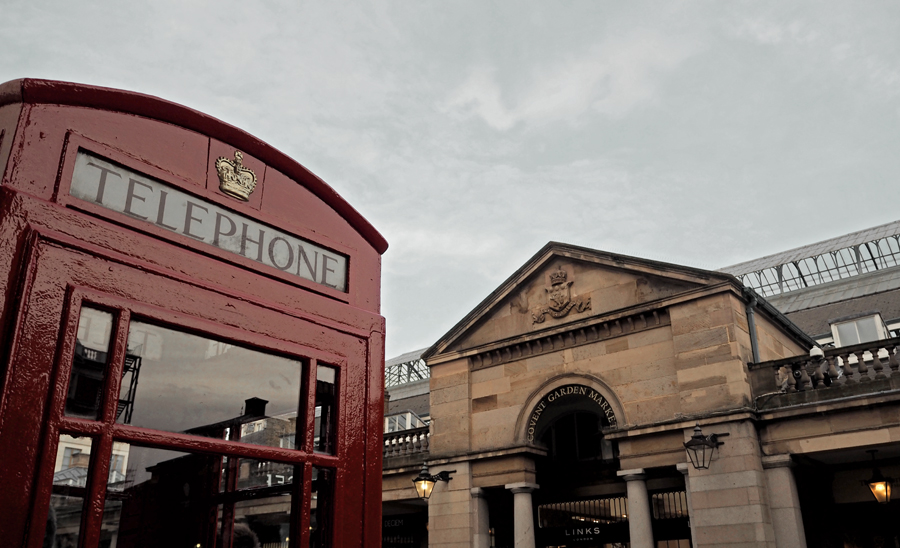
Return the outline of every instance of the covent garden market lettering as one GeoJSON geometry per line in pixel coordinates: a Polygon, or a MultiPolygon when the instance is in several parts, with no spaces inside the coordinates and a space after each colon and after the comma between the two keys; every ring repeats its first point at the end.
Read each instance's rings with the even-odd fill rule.
{"type": "Polygon", "coordinates": [[[574,397],[582,397],[599,406],[611,427],[616,428],[617,421],[613,410],[607,400],[600,394],[591,388],[583,385],[565,385],[554,390],[543,397],[535,406],[530,417],[527,432],[527,442],[533,443],[537,425],[541,416],[549,404],[559,404],[561,399],[570,399],[574,397]]]}
{"type": "Polygon", "coordinates": [[[77,198],[155,225],[172,232],[186,236],[288,273],[342,291],[347,292],[347,257],[234,213],[207,201],[200,200],[171,186],[80,150],[77,156],[69,194],[77,198]]]}

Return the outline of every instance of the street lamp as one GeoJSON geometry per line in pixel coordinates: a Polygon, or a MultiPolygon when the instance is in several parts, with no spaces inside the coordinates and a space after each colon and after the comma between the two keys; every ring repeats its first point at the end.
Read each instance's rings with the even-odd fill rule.
{"type": "MultiPolygon", "coordinates": [[[[892,478],[887,478],[883,476],[879,468],[873,466],[873,473],[872,478],[867,481],[863,481],[863,485],[867,485],[878,503],[885,504],[889,503],[891,498],[891,488],[894,481],[892,478]]],[[[874,463],[876,450],[868,450],[867,452],[871,454],[873,463],[874,463]]]]}
{"type": "Polygon", "coordinates": [[[708,469],[714,453],[717,447],[724,444],[718,441],[718,438],[728,436],[728,433],[720,434],[712,434],[708,436],[704,436],[698,422],[694,429],[694,434],[689,441],[683,444],[690,460],[695,469],[708,469]]]}
{"type": "Polygon", "coordinates": [[[435,475],[430,475],[427,464],[423,463],[422,468],[418,476],[412,480],[415,486],[418,496],[423,500],[427,501],[431,495],[437,481],[449,482],[452,478],[449,474],[457,472],[454,470],[446,471],[442,471],[435,475]]]}

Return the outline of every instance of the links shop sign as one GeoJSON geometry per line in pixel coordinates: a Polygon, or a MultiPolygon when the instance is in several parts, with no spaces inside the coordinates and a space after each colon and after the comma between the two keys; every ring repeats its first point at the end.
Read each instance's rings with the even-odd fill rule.
{"type": "Polygon", "coordinates": [[[285,272],[341,291],[347,292],[347,257],[230,211],[210,202],[202,200],[149,177],[84,152],[78,151],[70,189],[70,195],[80,199],[152,224],[163,229],[183,235],[285,272]]]}
{"type": "Polygon", "coordinates": [[[613,410],[608,401],[594,389],[586,386],[571,384],[557,388],[545,395],[535,406],[529,418],[527,433],[527,441],[533,444],[537,426],[544,411],[552,405],[572,403],[574,399],[586,400],[596,405],[601,413],[606,419],[610,427],[615,428],[618,424],[613,410]]]}

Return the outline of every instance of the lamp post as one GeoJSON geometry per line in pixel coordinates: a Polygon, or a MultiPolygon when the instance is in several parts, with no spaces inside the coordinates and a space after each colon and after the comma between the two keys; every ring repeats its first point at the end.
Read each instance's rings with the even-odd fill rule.
{"type": "MultiPolygon", "coordinates": [[[[873,471],[872,478],[861,483],[868,486],[877,502],[881,504],[886,504],[890,502],[891,498],[891,489],[894,479],[884,477],[879,468],[873,466],[873,471]]],[[[876,450],[868,450],[872,457],[872,461],[874,464],[876,450]]]]}
{"type": "Polygon", "coordinates": [[[430,475],[427,464],[423,463],[422,468],[418,476],[412,480],[416,489],[419,498],[426,501],[430,498],[435,485],[437,481],[449,482],[452,478],[449,474],[457,472],[454,470],[446,471],[442,471],[434,475],[430,475]]]}
{"type": "Polygon", "coordinates": [[[718,441],[718,438],[728,436],[728,433],[718,434],[704,435],[698,423],[694,429],[694,433],[690,440],[684,444],[687,454],[694,468],[698,470],[703,469],[708,469],[714,453],[717,447],[723,445],[723,442],[718,441]]]}

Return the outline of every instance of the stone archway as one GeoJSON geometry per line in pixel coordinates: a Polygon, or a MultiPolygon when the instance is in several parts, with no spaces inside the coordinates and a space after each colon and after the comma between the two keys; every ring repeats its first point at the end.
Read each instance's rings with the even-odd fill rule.
{"type": "Polygon", "coordinates": [[[604,383],[595,377],[587,375],[564,375],[549,380],[532,393],[526,402],[517,420],[516,431],[517,441],[524,444],[534,445],[542,430],[556,418],[565,413],[581,409],[599,414],[605,422],[604,427],[614,429],[626,424],[624,409],[611,389],[604,383]]]}

